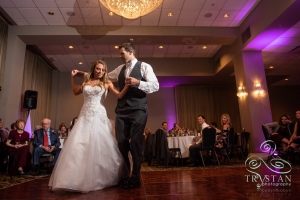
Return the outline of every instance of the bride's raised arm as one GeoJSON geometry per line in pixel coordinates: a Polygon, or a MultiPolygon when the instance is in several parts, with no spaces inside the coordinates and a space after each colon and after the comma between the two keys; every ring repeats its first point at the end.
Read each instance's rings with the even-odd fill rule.
{"type": "Polygon", "coordinates": [[[72,88],[74,95],[78,95],[82,93],[82,87],[81,85],[77,85],[75,79],[75,75],[76,77],[79,71],[77,70],[72,70],[71,73],[72,79],[71,77],[72,81],[72,88]]]}
{"type": "Polygon", "coordinates": [[[116,89],[111,81],[109,81],[108,86],[109,91],[120,99],[122,99],[126,93],[129,87],[130,87],[129,85],[125,85],[125,86],[121,92],[120,92],[116,89]]]}

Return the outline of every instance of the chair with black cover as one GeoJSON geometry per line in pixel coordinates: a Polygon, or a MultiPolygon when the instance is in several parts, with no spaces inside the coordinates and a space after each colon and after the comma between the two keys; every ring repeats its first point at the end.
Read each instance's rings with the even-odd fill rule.
{"type": "Polygon", "coordinates": [[[240,136],[236,135],[236,139],[235,140],[234,145],[237,150],[241,155],[241,156],[244,161],[247,157],[249,153],[248,149],[249,143],[250,132],[245,132],[244,130],[241,134],[240,132],[240,136]],[[240,143],[239,140],[239,136],[240,138],[240,143]]]}
{"type": "Polygon", "coordinates": [[[216,156],[215,157],[218,163],[218,165],[220,165],[217,154],[215,149],[216,137],[216,129],[209,127],[202,129],[202,148],[199,150],[202,162],[204,167],[205,167],[205,160],[204,162],[202,151],[206,151],[206,157],[208,161],[209,159],[210,153],[208,152],[212,152],[213,153],[212,156],[216,156]]]}
{"type": "MultiPolygon", "coordinates": [[[[38,169],[32,169],[36,171],[32,174],[35,175],[39,175],[41,172],[42,171],[46,172],[47,171],[45,165],[46,167],[46,162],[50,162],[49,163],[53,160],[53,155],[50,153],[46,152],[41,155],[40,156],[40,165],[38,169]]],[[[34,153],[32,156],[33,164],[34,162],[34,153]]]]}
{"type": "Polygon", "coordinates": [[[283,152],[283,149],[281,145],[276,145],[274,141],[272,140],[271,135],[268,130],[268,126],[267,128],[263,123],[262,128],[262,130],[265,138],[267,142],[270,147],[269,154],[267,161],[268,162],[273,158],[275,158],[279,156],[280,157],[283,152]]]}
{"type": "Polygon", "coordinates": [[[153,146],[153,158],[156,159],[157,164],[157,168],[159,165],[168,166],[169,158],[170,158],[170,154],[168,146],[167,136],[165,132],[161,129],[158,129],[155,133],[154,137],[153,146]]]}
{"type": "MultiPolygon", "coordinates": [[[[236,164],[236,156],[240,155],[243,160],[245,160],[245,157],[243,153],[242,148],[243,145],[239,146],[238,145],[238,134],[234,132],[234,128],[232,127],[231,127],[228,134],[227,141],[228,148],[227,152],[229,155],[229,157],[233,157],[234,160],[236,164]]],[[[243,138],[243,142],[245,142],[245,138],[243,138]]],[[[244,134],[243,134],[244,136],[246,135],[244,134]]]]}
{"type": "Polygon", "coordinates": [[[150,166],[153,158],[153,146],[154,134],[150,133],[149,133],[147,137],[144,141],[144,162],[145,160],[148,164],[148,166],[150,166]]]}
{"type": "Polygon", "coordinates": [[[12,181],[12,170],[14,162],[14,160],[13,156],[9,154],[8,147],[6,144],[6,138],[4,138],[2,131],[1,129],[0,138],[0,167],[2,171],[6,170],[6,171],[9,175],[12,181]]]}

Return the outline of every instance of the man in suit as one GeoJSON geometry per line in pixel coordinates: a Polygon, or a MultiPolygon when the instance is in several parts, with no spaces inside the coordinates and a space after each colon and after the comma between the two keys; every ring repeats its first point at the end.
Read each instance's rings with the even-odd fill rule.
{"type": "MultiPolygon", "coordinates": [[[[120,57],[124,63],[116,68],[107,75],[112,82],[117,82],[119,86],[119,90],[122,91],[126,84],[131,86],[130,87],[125,95],[122,99],[118,99],[117,105],[115,110],[116,114],[115,126],[116,136],[118,143],[119,149],[127,165],[128,169],[131,169],[130,165],[129,152],[130,151],[132,158],[133,168],[131,176],[130,175],[119,183],[120,186],[125,189],[132,189],[140,186],[140,174],[141,164],[143,157],[143,143],[144,137],[143,135],[147,120],[148,115],[147,100],[146,95],[155,92],[159,90],[159,83],[151,65],[137,60],[135,56],[135,46],[131,43],[123,43],[119,48],[120,57]]],[[[81,77],[85,77],[86,73],[79,71],[77,76],[81,77]]]]}
{"type": "Polygon", "coordinates": [[[60,153],[61,149],[59,148],[61,144],[60,141],[58,131],[50,127],[51,123],[50,119],[46,118],[42,120],[42,128],[34,131],[34,135],[33,146],[34,146],[33,155],[34,169],[36,173],[39,173],[40,157],[43,153],[50,153],[55,156],[54,157],[53,161],[52,161],[50,169],[48,169],[48,172],[51,173],[60,153]]]}
{"type": "Polygon", "coordinates": [[[143,135],[147,120],[148,112],[146,95],[155,92],[159,90],[159,84],[156,76],[153,71],[153,68],[147,63],[138,61],[135,56],[135,46],[131,43],[125,43],[119,46],[120,57],[124,63],[109,73],[107,74],[112,82],[118,82],[120,91],[123,89],[126,84],[131,86],[123,98],[118,100],[116,110],[115,108],[116,116],[115,126],[116,132],[116,136],[119,148],[129,169],[130,169],[130,164],[128,156],[128,152],[130,151],[132,155],[133,169],[131,176],[128,175],[128,180],[121,181],[120,186],[126,189],[136,188],[140,186],[140,172],[143,155],[143,142],[144,138],[143,135]]]}
{"type": "Polygon", "coordinates": [[[202,131],[205,127],[206,128],[210,126],[205,122],[205,117],[203,115],[199,115],[197,119],[199,124],[201,125],[200,136],[201,137],[197,137],[197,141],[191,143],[190,147],[189,145],[189,150],[190,154],[191,164],[190,163],[189,167],[197,167],[199,163],[197,161],[198,156],[198,152],[202,147],[202,131]]]}

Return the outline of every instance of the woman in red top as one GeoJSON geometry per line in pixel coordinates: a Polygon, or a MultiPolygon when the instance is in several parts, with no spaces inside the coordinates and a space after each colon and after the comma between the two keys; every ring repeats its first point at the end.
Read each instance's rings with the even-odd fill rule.
{"type": "Polygon", "coordinates": [[[22,175],[24,174],[23,169],[24,166],[26,166],[27,156],[29,152],[29,145],[28,147],[29,141],[29,133],[25,131],[24,130],[25,125],[25,121],[21,119],[20,119],[16,121],[16,130],[12,130],[9,135],[6,145],[10,147],[9,150],[9,154],[14,156],[14,166],[18,166],[18,172],[21,176],[22,175]]]}

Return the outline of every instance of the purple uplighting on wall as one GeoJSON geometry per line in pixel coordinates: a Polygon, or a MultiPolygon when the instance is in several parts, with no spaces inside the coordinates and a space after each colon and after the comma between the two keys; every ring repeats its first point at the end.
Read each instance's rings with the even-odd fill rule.
{"type": "Polygon", "coordinates": [[[272,43],[281,35],[286,31],[286,29],[280,28],[276,29],[266,31],[259,35],[250,42],[245,48],[245,50],[261,50],[265,48],[272,43]]]}

